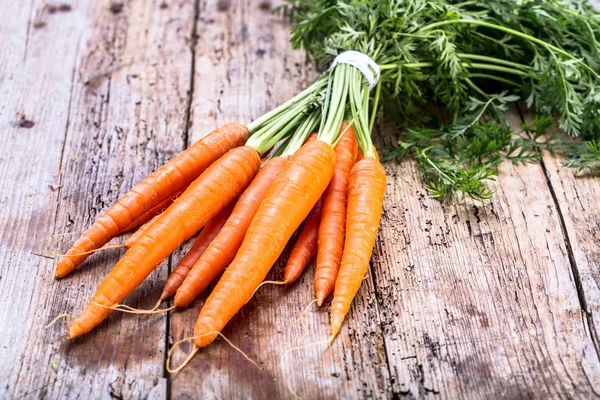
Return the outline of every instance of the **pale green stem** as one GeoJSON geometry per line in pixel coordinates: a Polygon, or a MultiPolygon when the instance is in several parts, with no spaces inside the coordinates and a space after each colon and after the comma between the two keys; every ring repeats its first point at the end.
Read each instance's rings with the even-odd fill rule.
{"type": "Polygon", "coordinates": [[[374,99],[373,107],[371,117],[369,124],[369,131],[372,131],[374,124],[374,123],[378,108],[378,104],[380,96],[381,88],[382,81],[380,80],[377,85],[375,94],[374,99]]]}
{"type": "MultiPolygon", "coordinates": [[[[446,20],[431,24],[421,29],[422,33],[441,26],[455,24],[467,24],[485,27],[492,29],[499,30],[530,41],[530,42],[535,43],[573,60],[578,59],[564,50],[535,37],[513,29],[479,20],[458,19],[454,20],[446,20]]],[[[593,74],[596,78],[600,78],[600,76],[590,67],[586,63],[581,62],[582,66],[593,74]]]]}
{"type": "Polygon", "coordinates": [[[493,80],[510,85],[516,87],[522,86],[518,83],[502,77],[494,75],[482,73],[470,73],[470,77],[473,78],[480,78],[493,80]]]}
{"type": "Polygon", "coordinates": [[[268,112],[247,125],[248,130],[251,135],[266,125],[266,123],[287,111],[294,103],[297,103],[314,94],[319,92],[322,89],[324,82],[321,78],[306,89],[294,97],[268,112]]]}
{"type": "Polygon", "coordinates": [[[327,109],[327,116],[319,129],[318,139],[330,144],[333,143],[338,135],[343,119],[346,100],[348,93],[348,88],[346,76],[347,65],[342,64],[335,67],[333,74],[333,82],[331,88],[331,94],[329,107],[327,109]]]}
{"type": "Polygon", "coordinates": [[[304,121],[300,125],[285,147],[285,148],[281,154],[282,157],[291,157],[304,143],[307,139],[310,134],[314,131],[317,126],[319,122],[320,116],[320,110],[316,109],[308,115],[304,121]]]}
{"type": "Polygon", "coordinates": [[[524,69],[531,70],[534,68],[527,65],[516,63],[509,61],[493,57],[486,56],[475,54],[458,53],[457,56],[463,59],[468,59],[472,60],[485,61],[496,64],[499,64],[520,69],[524,69]]]}

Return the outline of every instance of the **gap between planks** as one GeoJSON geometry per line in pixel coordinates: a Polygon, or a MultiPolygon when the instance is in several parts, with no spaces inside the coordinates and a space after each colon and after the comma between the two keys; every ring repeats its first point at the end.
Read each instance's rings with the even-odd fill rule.
{"type": "MultiPolygon", "coordinates": [[[[552,199],[556,208],[560,225],[562,235],[564,240],[570,266],[573,276],[576,290],[581,309],[582,317],[582,322],[586,328],[594,346],[597,355],[600,359],[600,345],[592,314],[590,312],[578,265],[574,254],[572,242],[567,229],[564,214],[551,180],[542,152],[540,150],[540,164],[546,183],[551,194],[552,199]]],[[[522,123],[526,123],[530,119],[525,116],[525,111],[522,104],[517,103],[516,108],[522,123]]]]}
{"type": "MultiPolygon", "coordinates": [[[[196,61],[196,47],[198,43],[198,36],[197,27],[200,16],[200,0],[194,0],[194,11],[192,27],[190,34],[190,52],[191,56],[190,69],[190,85],[188,91],[186,114],[186,125],[185,129],[182,133],[182,138],[184,146],[183,151],[191,145],[189,134],[192,122],[192,108],[194,96],[196,61]]],[[[165,335],[163,361],[163,375],[166,380],[166,399],[171,400],[172,396],[172,376],[167,370],[166,365],[168,358],[168,353],[171,347],[170,340],[171,310],[165,314],[165,335]]],[[[169,277],[174,267],[174,255],[170,254],[168,260],[168,275],[169,277]]],[[[172,304],[172,298],[166,301],[169,308],[172,304]]]]}

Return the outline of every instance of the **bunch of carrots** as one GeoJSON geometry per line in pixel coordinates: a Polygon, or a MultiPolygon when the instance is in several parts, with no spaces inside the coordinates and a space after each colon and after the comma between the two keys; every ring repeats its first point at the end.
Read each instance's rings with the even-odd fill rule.
{"type": "MultiPolygon", "coordinates": [[[[91,225],[57,264],[56,277],[63,278],[83,263],[88,255],[98,250],[120,233],[138,228],[126,242],[127,252],[102,282],[88,304],[69,326],[68,337],[73,338],[87,333],[104,320],[166,258],[185,242],[200,231],[191,248],[168,278],[158,304],[174,296],[174,308],[186,307],[222,274],[200,312],[194,330],[195,349],[208,345],[217,337],[228,322],[251,298],[296,232],[299,231],[285,268],[283,283],[293,283],[316,255],[315,299],[320,307],[331,294],[331,341],[336,336],[367,271],[382,212],[386,178],[371,139],[373,119],[369,119],[370,86],[361,72],[355,66],[343,63],[330,68],[308,89],[246,126],[238,123],[227,124],[213,131],[161,167],[133,188],[91,225]]],[[[373,108],[377,107],[377,96],[373,108]]]]}

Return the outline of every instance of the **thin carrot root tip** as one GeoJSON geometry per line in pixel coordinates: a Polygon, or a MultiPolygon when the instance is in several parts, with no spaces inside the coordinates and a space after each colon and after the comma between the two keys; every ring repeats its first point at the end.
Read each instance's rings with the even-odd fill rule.
{"type": "Polygon", "coordinates": [[[153,308],[152,311],[157,310],[161,304],[163,300],[162,298],[160,299],[159,299],[153,308]]]}
{"type": "Polygon", "coordinates": [[[261,287],[262,286],[266,284],[280,285],[284,285],[288,283],[289,282],[283,281],[263,281],[262,283],[258,285],[258,286],[254,291],[245,304],[246,304],[253,298],[256,293],[261,287]]]}
{"type": "Polygon", "coordinates": [[[263,369],[253,360],[244,352],[238,347],[236,346],[227,338],[221,333],[217,332],[218,336],[220,337],[226,342],[235,350],[240,353],[243,357],[261,371],[263,371],[263,369]]]}
{"type": "Polygon", "coordinates": [[[61,236],[76,235],[80,235],[84,232],[71,232],[67,233],[62,233],[54,234],[49,236],[50,238],[55,237],[61,236]]]}
{"type": "Polygon", "coordinates": [[[49,328],[56,323],[59,319],[64,318],[66,319],[67,329],[70,325],[70,314],[68,313],[64,313],[57,315],[54,319],[44,326],[47,330],[49,328]]]}
{"type": "Polygon", "coordinates": [[[163,293],[162,291],[159,301],[160,302],[161,302],[169,298],[170,297],[171,297],[169,293],[164,290],[163,289],[163,293]]]}
{"type": "Polygon", "coordinates": [[[318,307],[322,307],[324,302],[325,302],[325,298],[324,298],[321,296],[317,296],[316,300],[317,304],[318,307]]]}
{"type": "Polygon", "coordinates": [[[95,302],[91,303],[99,307],[116,311],[133,314],[158,314],[170,311],[176,308],[176,306],[172,306],[165,309],[157,310],[161,303],[160,299],[155,306],[151,310],[138,309],[125,305],[119,304],[112,306],[108,306],[95,302]]]}
{"type": "Polygon", "coordinates": [[[235,350],[240,353],[243,357],[255,366],[262,371],[263,369],[243,351],[239,347],[235,346],[232,342],[221,333],[214,331],[212,332],[208,332],[204,334],[196,336],[188,337],[175,342],[167,354],[166,363],[166,371],[172,374],[176,373],[180,371],[187,366],[192,359],[199,350],[199,348],[195,345],[190,353],[182,363],[177,368],[173,369],[170,368],[172,354],[176,347],[177,347],[182,343],[197,339],[202,337],[211,335],[216,334],[220,337],[230,346],[235,350]]]}
{"type": "Polygon", "coordinates": [[[297,319],[295,320],[294,324],[296,324],[302,320],[312,305],[317,302],[317,299],[315,299],[311,301],[301,313],[297,319]]]}
{"type": "Polygon", "coordinates": [[[175,342],[171,348],[168,352],[166,360],[166,368],[167,372],[173,374],[177,373],[183,369],[190,362],[197,352],[198,352],[199,348],[195,345],[190,353],[185,359],[177,368],[173,369],[170,368],[172,354],[175,348],[180,344],[184,342],[190,341],[195,339],[195,337],[189,337],[176,342],[175,342]]]}
{"type": "Polygon", "coordinates": [[[70,318],[70,314],[68,313],[64,313],[56,316],[52,321],[45,325],[46,330],[56,323],[59,319],[64,318],[65,318],[66,325],[67,331],[67,339],[69,339],[70,338],[68,332],[71,325],[70,318]]]}
{"type": "Polygon", "coordinates": [[[280,359],[280,366],[287,389],[289,390],[296,399],[302,399],[292,388],[287,375],[284,368],[284,361],[286,357],[294,352],[307,348],[325,344],[329,345],[333,341],[334,337],[330,337],[329,339],[321,341],[314,342],[303,345],[297,346],[290,349],[285,352],[280,359]]]}
{"type": "Polygon", "coordinates": [[[124,245],[112,245],[110,246],[105,246],[101,248],[88,251],[80,253],[66,254],[61,254],[44,251],[42,251],[42,253],[48,256],[55,257],[73,257],[87,255],[106,250],[113,249],[119,249],[125,247],[124,245]]]}

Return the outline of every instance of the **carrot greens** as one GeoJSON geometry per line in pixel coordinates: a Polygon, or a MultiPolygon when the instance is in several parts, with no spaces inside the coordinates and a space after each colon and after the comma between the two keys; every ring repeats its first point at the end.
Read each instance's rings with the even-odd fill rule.
{"type": "MultiPolygon", "coordinates": [[[[352,115],[355,119],[366,110],[369,98],[382,104],[386,118],[396,120],[401,132],[399,144],[385,155],[387,159],[407,155],[414,155],[423,169],[426,183],[434,197],[449,197],[458,192],[480,200],[488,199],[491,194],[484,183],[496,176],[496,166],[505,158],[514,162],[536,161],[542,148],[561,152],[567,156],[564,166],[597,173],[600,157],[596,140],[600,134],[600,14],[582,0],[504,0],[476,1],[432,0],[289,0],[283,10],[293,18],[292,45],[306,49],[309,57],[322,65],[329,65],[338,54],[351,50],[362,52],[373,59],[381,70],[380,85],[375,92],[356,86],[361,80],[347,76],[347,84],[337,90],[348,90],[352,115]],[[556,118],[563,134],[548,143],[533,140],[529,131],[510,136],[510,127],[501,112],[520,99],[537,111],[539,123],[545,115],[556,118]],[[425,104],[434,104],[448,117],[440,121],[434,118],[422,118],[425,104]]],[[[370,130],[371,124],[363,125],[364,118],[355,121],[358,138],[370,130]]],[[[361,74],[347,66],[350,75],[361,74]]],[[[336,71],[334,80],[342,76],[342,71],[336,71]]],[[[333,115],[330,123],[339,123],[333,115]]],[[[327,126],[333,133],[335,126],[327,126]]]]}

